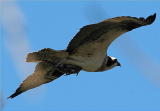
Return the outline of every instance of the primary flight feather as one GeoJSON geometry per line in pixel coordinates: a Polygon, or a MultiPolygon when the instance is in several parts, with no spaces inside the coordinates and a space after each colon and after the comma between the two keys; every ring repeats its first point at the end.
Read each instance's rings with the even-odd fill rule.
{"type": "Polygon", "coordinates": [[[85,26],[82,28],[80,30],[75,36],[69,43],[68,47],[64,50],[59,50],[59,51],[47,48],[41,50],[37,52],[29,53],[26,60],[28,62],[38,62],[38,63],[33,74],[26,78],[19,87],[14,94],[13,94],[8,98],[13,98],[22,93],[33,88],[38,87],[38,86],[52,81],[56,79],[65,74],[67,75],[77,73],[77,74],[82,70],[89,72],[95,72],[108,70],[113,68],[116,66],[120,66],[120,64],[116,58],[114,57],[108,56],[106,52],[110,44],[118,37],[124,33],[132,30],[139,27],[152,24],[156,18],[156,14],[154,14],[146,18],[138,18],[134,17],[126,16],[117,17],[105,20],[99,23],[89,25],[85,26]]]}

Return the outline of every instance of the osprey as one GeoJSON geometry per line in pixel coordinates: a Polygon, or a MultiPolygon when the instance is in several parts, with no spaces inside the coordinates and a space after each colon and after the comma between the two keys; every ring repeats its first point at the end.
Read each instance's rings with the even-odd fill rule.
{"type": "Polygon", "coordinates": [[[10,96],[9,98],[13,98],[18,95],[26,91],[39,86],[40,85],[50,82],[58,78],[63,75],[66,75],[78,73],[82,70],[89,72],[95,72],[108,70],[113,68],[116,66],[120,66],[120,64],[116,58],[107,55],[106,51],[111,43],[118,37],[124,33],[132,30],[133,29],[143,26],[152,24],[156,18],[156,14],[154,14],[146,18],[138,18],[134,17],[126,16],[117,17],[105,20],[99,23],[88,25],[81,28],[80,30],[69,43],[68,47],[64,50],[58,50],[48,49],[50,48],[43,49],[37,52],[29,53],[27,57],[26,62],[36,62],[38,63],[33,74],[26,78],[15,92],[15,93],[10,96]]]}

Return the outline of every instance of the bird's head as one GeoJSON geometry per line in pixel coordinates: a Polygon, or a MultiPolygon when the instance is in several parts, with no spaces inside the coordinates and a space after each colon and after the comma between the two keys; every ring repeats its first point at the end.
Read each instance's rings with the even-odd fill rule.
{"type": "Polygon", "coordinates": [[[116,66],[121,66],[120,62],[114,57],[110,56],[108,56],[104,59],[106,59],[106,67],[110,68],[110,69],[116,66]]]}
{"type": "Polygon", "coordinates": [[[98,71],[103,71],[111,69],[117,66],[121,66],[121,65],[115,57],[110,56],[106,56],[103,64],[101,67],[101,68],[98,69],[98,71]]]}

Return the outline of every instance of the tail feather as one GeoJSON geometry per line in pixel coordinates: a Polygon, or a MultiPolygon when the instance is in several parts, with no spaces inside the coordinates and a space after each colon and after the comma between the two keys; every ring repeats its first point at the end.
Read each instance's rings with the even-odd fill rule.
{"type": "Polygon", "coordinates": [[[38,62],[45,61],[56,62],[67,57],[68,56],[68,52],[67,52],[63,50],[61,50],[59,51],[48,48],[44,48],[46,49],[43,49],[37,52],[29,53],[27,56],[26,62],[38,62]]]}

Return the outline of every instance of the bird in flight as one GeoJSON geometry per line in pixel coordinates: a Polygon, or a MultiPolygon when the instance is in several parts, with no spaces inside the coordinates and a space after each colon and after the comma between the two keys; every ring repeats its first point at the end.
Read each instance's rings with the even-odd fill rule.
{"type": "Polygon", "coordinates": [[[33,74],[26,78],[17,89],[9,98],[13,98],[26,91],[39,86],[43,84],[48,83],[64,75],[77,74],[82,70],[89,72],[100,72],[108,70],[120,65],[119,61],[114,57],[107,55],[106,51],[112,42],[117,38],[124,33],[132,30],[139,27],[152,24],[156,18],[156,14],[147,17],[146,19],[141,17],[141,18],[126,16],[117,17],[108,19],[98,23],[85,26],[80,29],[80,30],[73,38],[69,43],[68,47],[64,50],[55,50],[48,48],[43,49],[37,52],[29,53],[27,56],[26,62],[36,62],[38,63],[33,74]]]}

